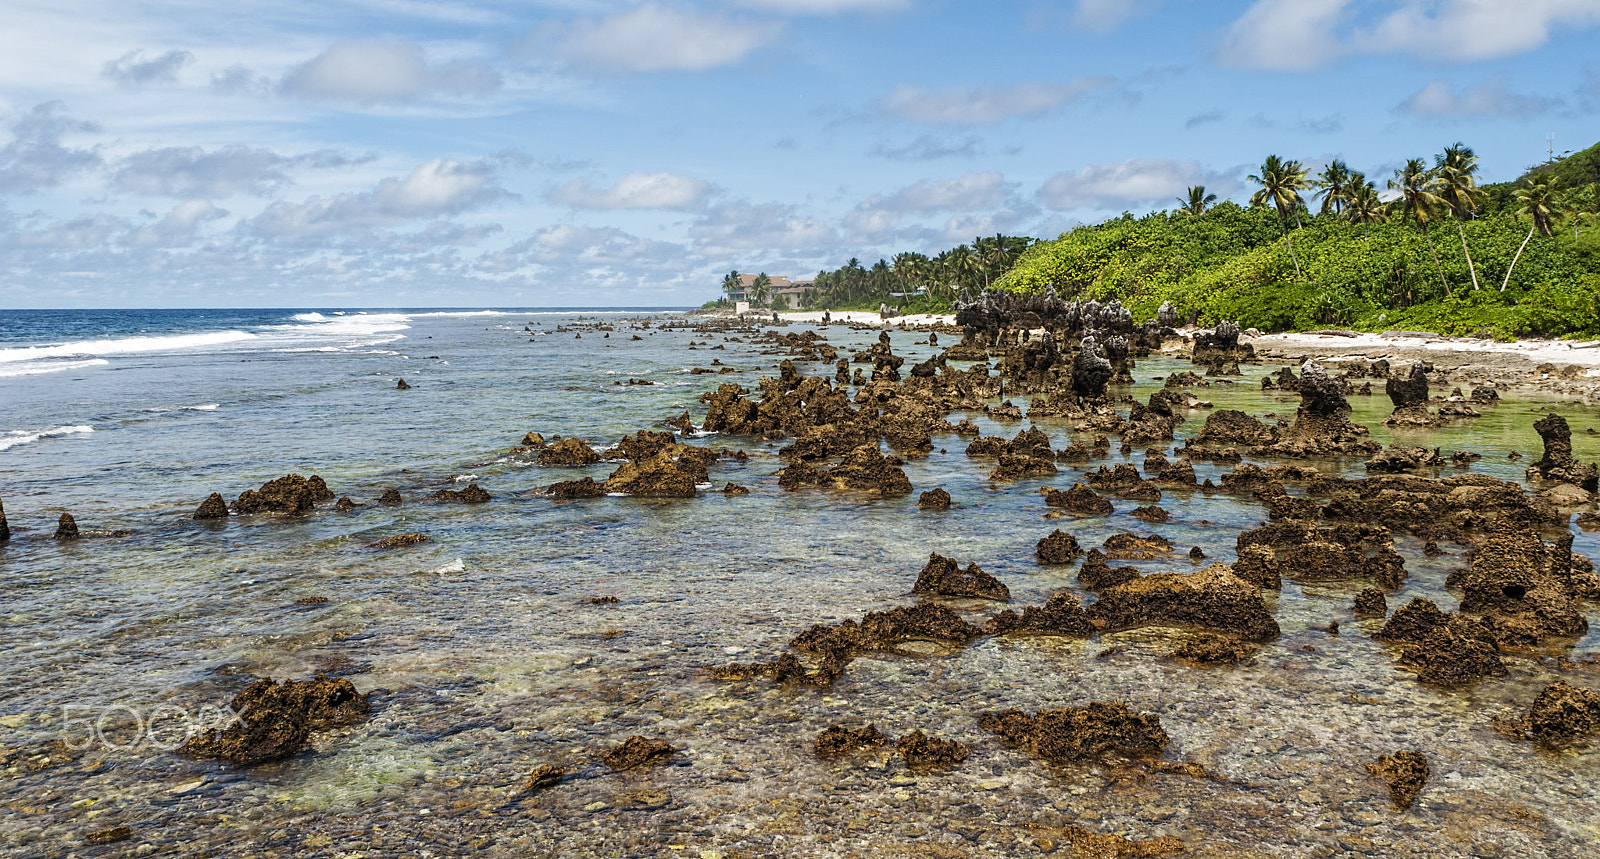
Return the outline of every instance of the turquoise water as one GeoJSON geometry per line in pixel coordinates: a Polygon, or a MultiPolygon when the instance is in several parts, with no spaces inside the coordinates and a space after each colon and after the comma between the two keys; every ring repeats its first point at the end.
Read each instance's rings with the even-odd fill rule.
{"type": "MultiPolygon", "coordinates": [[[[1452,693],[1419,686],[1348,612],[1361,583],[1295,585],[1267,597],[1285,633],[1245,667],[1202,670],[1162,658],[1183,633],[1152,629],[1090,639],[984,639],[956,655],[856,660],[829,693],[710,680],[704,666],[774,657],[799,630],[904,603],[930,550],[978,564],[1010,586],[1015,607],[1076,587],[1075,567],[1039,567],[1032,558],[1036,540],[1060,526],[1089,548],[1121,530],[1167,535],[1181,551],[1140,568],[1190,570],[1189,545],[1229,562],[1235,535],[1265,518],[1260,504],[1218,493],[1166,492],[1171,521],[1154,527],[1127,515],[1047,521],[1038,486],[1069,487],[1082,473],[997,485],[952,434],[905,468],[917,492],[942,485],[957,502],[948,512],[919,511],[916,500],[777,488],[777,442],[711,437],[697,443],[744,448],[750,461],[713,464],[711,482],[750,486],[744,498],[549,500],[539,488],[611,468],[543,469],[505,451],[530,430],[607,444],[687,410],[701,420],[700,395],[729,380],[751,388],[782,359],[748,340],[662,327],[683,317],[636,313],[257,313],[217,318],[105,319],[0,314],[0,492],[15,535],[0,551],[1,648],[10,669],[0,699],[0,743],[14,772],[0,791],[0,852],[21,857],[156,851],[166,854],[434,855],[1031,855],[1065,823],[1142,838],[1173,834],[1199,855],[1589,855],[1600,840],[1596,752],[1539,753],[1494,734],[1488,719],[1520,709],[1553,677],[1600,688],[1596,632],[1564,651],[1580,664],[1559,669],[1550,652],[1511,655],[1511,676],[1452,693]],[[329,668],[377,694],[369,721],[316,739],[311,753],[247,771],[178,757],[134,738],[129,712],[193,712],[229,698],[255,675],[301,678],[329,668]],[[978,712],[1009,707],[1032,710],[1115,698],[1160,715],[1173,740],[1165,759],[1200,761],[1222,781],[1091,766],[1047,767],[977,728],[978,712]],[[873,722],[893,737],[917,728],[973,745],[972,757],[952,773],[907,773],[897,759],[815,760],[809,741],[833,721],[873,722]],[[204,525],[186,518],[212,490],[229,498],[289,471],[316,475],[365,506],[292,520],[265,516],[204,525]],[[1397,814],[1362,766],[1401,747],[1424,750],[1435,774],[1413,810],[1397,814]],[[614,775],[595,759],[634,733],[667,738],[682,750],[670,767],[614,775]],[[106,716],[104,744],[32,772],[28,755],[77,731],[62,714],[106,716]],[[518,796],[520,781],[544,762],[569,767],[569,780],[536,796],[518,796]],[[433,504],[428,495],[476,481],[495,497],[486,505],[433,504]],[[86,530],[134,532],[61,544],[47,539],[64,509],[86,530]],[[380,553],[366,543],[413,530],[433,542],[380,553]],[[125,842],[85,847],[84,835],[122,824],[133,830],[125,842]],[[399,509],[371,504],[389,486],[406,497],[399,509]],[[691,375],[718,360],[736,375],[691,375]]],[[[1473,471],[1515,479],[1540,450],[1531,423],[1552,406],[1572,423],[1579,457],[1600,458],[1594,407],[1522,397],[1426,437],[1427,445],[1483,452],[1473,471]]],[[[1396,538],[1411,574],[1390,609],[1419,594],[1455,607],[1442,582],[1464,548],[1430,561],[1415,540],[1396,538]]],[[[1260,364],[1235,384],[1194,391],[1217,406],[1292,416],[1298,397],[1259,391],[1260,364]]],[[[1140,361],[1133,393],[1143,400],[1179,362],[1140,361]]],[[[1381,393],[1352,402],[1380,441],[1389,403],[1381,393]]],[[[925,334],[893,333],[894,349],[913,363],[931,355],[925,334]]],[[[877,334],[824,328],[834,346],[862,348],[877,334]]],[[[956,601],[974,623],[998,609],[988,603],[956,601]]],[[[970,414],[988,433],[1012,436],[1027,423],[998,425],[970,414]]],[[[1057,448],[1067,446],[1069,426],[1041,419],[1057,448]]],[[[1360,477],[1359,461],[1316,465],[1360,477]]],[[[1596,557],[1600,546],[1580,531],[1578,549],[1596,557]]],[[[1204,421],[1195,411],[1177,444],[1204,421]]]]}

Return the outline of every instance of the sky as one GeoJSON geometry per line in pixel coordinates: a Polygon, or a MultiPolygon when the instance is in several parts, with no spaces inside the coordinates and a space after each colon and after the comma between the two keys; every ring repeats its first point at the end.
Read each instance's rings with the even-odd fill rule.
{"type": "Polygon", "coordinates": [[[1429,157],[1458,140],[1477,150],[1484,181],[1506,180],[1556,154],[1600,141],[1600,0],[989,0],[235,0],[222,4],[152,0],[0,0],[0,308],[188,307],[689,306],[715,297],[729,269],[797,277],[911,250],[930,254],[993,233],[1047,237],[1121,213],[1170,208],[1191,184],[1242,202],[1265,155],[1298,159],[1315,170],[1336,157],[1383,183],[1408,158],[1429,157]]]}

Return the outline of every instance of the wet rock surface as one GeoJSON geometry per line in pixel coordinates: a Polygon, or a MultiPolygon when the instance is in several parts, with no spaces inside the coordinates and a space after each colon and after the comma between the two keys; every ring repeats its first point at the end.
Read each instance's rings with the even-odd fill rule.
{"type": "Polygon", "coordinates": [[[549,765],[540,765],[534,769],[524,783],[523,791],[532,793],[542,791],[558,785],[566,776],[566,768],[549,765]]]}
{"type": "Polygon", "coordinates": [[[913,593],[936,596],[975,597],[1003,601],[1010,599],[1010,592],[1006,585],[984,571],[975,563],[969,564],[964,572],[954,560],[932,552],[928,562],[920,573],[913,589],[913,593]]]}
{"type": "Polygon", "coordinates": [[[637,735],[631,735],[621,744],[607,751],[601,758],[602,762],[615,771],[625,771],[645,766],[660,765],[669,762],[677,751],[667,740],[651,739],[637,735]]]}
{"type": "Polygon", "coordinates": [[[1075,537],[1057,529],[1039,541],[1036,547],[1036,557],[1041,564],[1070,564],[1083,552],[1075,537]]]}
{"type": "Polygon", "coordinates": [[[948,769],[956,767],[970,755],[970,747],[955,741],[932,737],[917,729],[899,739],[894,747],[904,760],[907,767],[914,770],[931,769],[948,769]]]}
{"type": "Polygon", "coordinates": [[[264,483],[259,490],[245,490],[234,504],[233,512],[243,515],[263,513],[303,514],[312,511],[317,502],[331,500],[335,497],[320,477],[315,475],[308,479],[298,474],[291,474],[264,483]]]}
{"type": "Polygon", "coordinates": [[[67,512],[62,512],[59,517],[57,528],[53,535],[53,540],[64,541],[78,540],[81,536],[79,528],[73,515],[67,512]]]}
{"type": "Polygon", "coordinates": [[[840,724],[835,724],[830,726],[817,736],[813,745],[815,754],[819,759],[828,760],[838,758],[848,754],[880,748],[889,742],[890,738],[879,732],[874,724],[869,724],[863,727],[853,728],[840,724]]]}
{"type": "Polygon", "coordinates": [[[1509,736],[1534,742],[1547,747],[1557,748],[1600,734],[1600,692],[1571,685],[1559,680],[1544,687],[1520,719],[1496,724],[1500,731],[1509,736]]]}
{"type": "Polygon", "coordinates": [[[1438,424],[1438,418],[1428,411],[1429,389],[1426,365],[1420,361],[1412,364],[1405,378],[1391,377],[1385,381],[1385,392],[1393,404],[1393,413],[1383,422],[1390,426],[1419,427],[1430,427],[1438,424]]]}
{"type": "Polygon", "coordinates": [[[1253,657],[1260,650],[1257,645],[1217,635],[1203,634],[1186,639],[1171,654],[1175,658],[1204,665],[1236,665],[1253,657]]]}
{"type": "Polygon", "coordinates": [[[539,449],[535,462],[542,466],[583,466],[595,464],[601,461],[601,456],[589,445],[579,438],[563,438],[539,449]]]}
{"type": "Polygon", "coordinates": [[[1566,419],[1553,413],[1535,422],[1534,427],[1544,442],[1544,456],[1527,468],[1527,479],[1532,480],[1544,480],[1575,485],[1589,492],[1595,492],[1600,481],[1596,466],[1579,462],[1572,456],[1571,431],[1566,419]]]}
{"type": "Polygon", "coordinates": [[[1088,638],[1095,632],[1094,627],[1089,622],[1076,596],[1068,591],[1053,595],[1043,606],[1026,606],[1020,616],[1010,610],[999,613],[985,624],[983,631],[988,634],[1001,635],[1035,635],[1077,638],[1088,638]]]}
{"type": "Polygon", "coordinates": [[[350,680],[319,675],[308,681],[262,679],[248,687],[232,700],[230,707],[238,719],[226,728],[214,728],[190,739],[177,751],[187,756],[222,760],[240,766],[251,766],[295,755],[304,748],[313,732],[333,727],[353,725],[365,719],[370,709],[367,695],[358,693],[350,680]]]}
{"type": "Polygon", "coordinates": [[[1192,627],[1230,633],[1252,641],[1266,641],[1277,637],[1280,629],[1262,599],[1259,588],[1235,576],[1226,564],[1214,564],[1202,570],[1191,574],[1159,573],[1108,587],[1086,613],[1098,629],[1111,631],[1150,626],[1192,627]]]}
{"type": "Polygon", "coordinates": [[[442,489],[434,493],[433,497],[435,501],[473,504],[484,503],[492,499],[490,494],[475,483],[470,483],[466,488],[459,490],[442,489]]]}
{"type": "Polygon", "coordinates": [[[553,498],[559,500],[567,500],[583,498],[594,498],[606,496],[606,488],[604,482],[598,482],[588,476],[579,480],[558,482],[547,488],[546,493],[553,498]]]}
{"type": "Polygon", "coordinates": [[[1023,749],[1047,762],[1059,764],[1111,757],[1154,757],[1160,754],[1171,741],[1155,713],[1136,713],[1123,702],[1094,702],[1083,706],[1041,711],[1032,716],[1016,709],[980,714],[979,725],[999,736],[1006,744],[1023,749]]]}
{"type": "Polygon", "coordinates": [[[11,536],[11,530],[7,519],[5,513],[3,501],[0,501],[0,542],[5,542],[10,540],[11,536]]]}
{"type": "Polygon", "coordinates": [[[1111,502],[1101,497],[1086,485],[1078,482],[1065,492],[1049,488],[1044,494],[1047,506],[1063,509],[1081,515],[1110,515],[1114,510],[1111,502]]]}
{"type": "Polygon", "coordinates": [[[1376,763],[1367,765],[1368,772],[1372,775],[1383,779],[1387,782],[1392,805],[1396,811],[1403,811],[1411,807],[1419,796],[1431,774],[1431,768],[1421,751],[1399,751],[1392,755],[1382,755],[1376,763]]]}
{"type": "Polygon", "coordinates": [[[213,493],[200,504],[192,518],[198,521],[224,519],[229,516],[228,508],[225,500],[220,493],[213,493]]]}
{"type": "Polygon", "coordinates": [[[382,549],[404,547],[416,545],[430,541],[430,538],[423,534],[414,532],[394,536],[382,539],[368,544],[369,548],[382,549]]]}
{"type": "Polygon", "coordinates": [[[951,504],[951,496],[947,491],[941,488],[937,488],[923,492],[919,497],[918,508],[932,510],[948,510],[951,504]]]}
{"type": "Polygon", "coordinates": [[[1539,531],[1509,520],[1498,521],[1474,552],[1470,569],[1456,581],[1462,592],[1461,611],[1493,617],[1496,636],[1503,644],[1534,645],[1552,636],[1575,637],[1587,632],[1589,626],[1577,603],[1573,578],[1572,534],[1564,535],[1557,544],[1546,544],[1539,531]]]}

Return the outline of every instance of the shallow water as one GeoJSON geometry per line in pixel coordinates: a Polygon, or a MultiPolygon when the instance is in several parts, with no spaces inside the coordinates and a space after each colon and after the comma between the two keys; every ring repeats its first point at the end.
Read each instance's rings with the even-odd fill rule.
{"type": "MultiPolygon", "coordinates": [[[[1126,515],[1046,521],[1038,486],[1069,487],[1085,469],[1067,467],[1055,478],[994,485],[953,434],[905,467],[917,491],[943,485],[957,501],[949,512],[919,511],[915,501],[776,487],[777,443],[709,436],[699,443],[749,450],[749,463],[716,463],[710,478],[751,487],[745,498],[553,500],[535,493],[552,482],[613,470],[538,468],[505,453],[527,430],[581,437],[600,446],[688,410],[699,422],[701,393],[773,372],[781,357],[691,330],[629,329],[643,314],[582,314],[617,330],[550,333],[579,314],[380,314],[310,317],[268,312],[220,321],[54,320],[53,338],[11,313],[0,326],[0,366],[39,370],[0,377],[0,495],[16,536],[0,549],[1,642],[10,681],[0,693],[0,743],[12,772],[0,795],[0,852],[9,856],[135,854],[455,855],[472,849],[495,855],[1030,855],[1063,841],[1055,828],[1070,823],[1140,838],[1175,835],[1196,855],[1586,856],[1600,843],[1597,752],[1541,753],[1495,734],[1488,720],[1521,708],[1553,677],[1600,687],[1600,668],[1512,653],[1509,677],[1450,692],[1420,686],[1348,611],[1363,583],[1293,584],[1268,598],[1284,633],[1244,667],[1202,670],[1163,658],[1184,633],[1149,629],[1089,639],[984,639],[957,654],[855,660],[830,692],[710,680],[704,666],[775,657],[799,630],[902,604],[930,550],[978,564],[1010,585],[1016,607],[1077,587],[1074,567],[1039,567],[1035,542],[1059,526],[1089,547],[1120,531],[1163,533],[1180,551],[1140,568],[1195,570],[1183,550],[1198,544],[1211,561],[1230,561],[1236,533],[1265,519],[1260,504],[1219,493],[1166,492],[1171,521],[1154,527],[1126,515]],[[126,707],[143,717],[165,704],[161,737],[261,675],[303,678],[325,669],[378,693],[371,720],[316,738],[314,752],[249,771],[177,757],[135,737],[126,707]],[[1173,740],[1163,759],[1200,761],[1219,781],[1094,765],[1046,767],[976,727],[977,713],[1119,700],[1158,714],[1173,740]],[[951,773],[907,773],[898,758],[814,759],[811,738],[834,721],[874,722],[891,737],[919,728],[972,745],[972,757],[951,773]],[[237,493],[290,471],[317,475],[366,506],[290,520],[268,515],[205,525],[186,518],[209,492],[237,493]],[[1403,747],[1425,751],[1435,774],[1416,806],[1399,814],[1363,765],[1403,747]],[[595,759],[630,734],[665,737],[682,750],[670,767],[614,775],[595,759]],[[33,771],[42,743],[86,738],[81,719],[104,716],[103,743],[33,771]],[[517,795],[526,773],[543,762],[569,767],[569,780],[539,795],[517,795]],[[433,504],[426,496],[474,480],[495,496],[487,505],[433,504]],[[131,529],[132,537],[49,541],[63,509],[87,532],[131,529]],[[434,542],[382,552],[365,544],[415,530],[434,542]],[[94,847],[83,836],[123,824],[129,839],[94,847]],[[155,336],[192,339],[105,347],[86,343],[155,336]],[[371,504],[390,485],[407,498],[399,509],[371,504]],[[740,369],[733,375],[690,375],[715,360],[740,369]]],[[[1572,422],[1577,455],[1600,458],[1593,407],[1522,397],[1425,437],[1429,446],[1484,452],[1474,471],[1515,479],[1540,448],[1531,423],[1552,408],[1572,422]]],[[[1417,540],[1396,538],[1410,574],[1391,609],[1418,594],[1455,607],[1442,582],[1461,552],[1427,560],[1417,540]]],[[[1232,384],[1194,390],[1217,406],[1292,417],[1298,396],[1259,391],[1260,364],[1232,384]]],[[[1133,393],[1143,400],[1178,362],[1139,361],[1133,393]]],[[[1380,393],[1351,400],[1380,441],[1389,401],[1380,393]]],[[[911,363],[931,355],[923,334],[894,333],[894,349],[911,363]]],[[[823,332],[842,351],[876,337],[834,326],[823,332]]],[[[1012,436],[1025,425],[970,415],[987,433],[1012,436]]],[[[1564,651],[1576,659],[1600,649],[1600,632],[1564,651]]],[[[981,601],[959,601],[974,623],[998,609],[981,601]]],[[[1058,448],[1067,444],[1065,424],[1040,420],[1058,448]]],[[[1357,460],[1316,465],[1360,477],[1357,460]]],[[[1179,428],[1179,443],[1204,422],[1203,410],[1179,428]]],[[[1578,531],[1578,550],[1600,555],[1595,538],[1578,531]]],[[[1200,479],[1233,468],[1195,464],[1200,479]]]]}

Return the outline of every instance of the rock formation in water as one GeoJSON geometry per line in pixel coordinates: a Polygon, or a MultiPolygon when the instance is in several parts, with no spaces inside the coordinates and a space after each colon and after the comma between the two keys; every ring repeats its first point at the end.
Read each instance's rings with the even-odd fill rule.
{"type": "Polygon", "coordinates": [[[935,510],[948,510],[951,504],[951,495],[941,487],[923,492],[919,497],[918,507],[922,509],[935,510]]]}
{"type": "Polygon", "coordinates": [[[59,518],[58,527],[53,536],[55,540],[67,541],[79,539],[80,532],[74,517],[69,512],[62,512],[59,518]]]}
{"type": "Polygon", "coordinates": [[[1396,811],[1405,811],[1416,801],[1431,773],[1431,768],[1421,752],[1412,750],[1397,752],[1393,755],[1382,755],[1376,763],[1367,765],[1368,772],[1373,776],[1382,778],[1387,782],[1392,804],[1396,811]]]}
{"type": "Polygon", "coordinates": [[[615,771],[628,770],[643,766],[666,764],[677,751],[668,741],[650,739],[636,735],[628,737],[622,744],[613,748],[604,754],[601,759],[608,767],[615,771]]]}
{"type": "Polygon", "coordinates": [[[934,769],[948,769],[957,766],[969,756],[971,748],[958,742],[928,736],[922,730],[918,729],[900,738],[896,744],[896,752],[901,755],[909,769],[917,770],[934,769]]]}
{"type": "Polygon", "coordinates": [[[465,489],[459,490],[441,489],[432,496],[436,501],[477,504],[491,500],[490,494],[474,483],[470,483],[465,489]]]}
{"type": "Polygon", "coordinates": [[[984,571],[973,562],[963,572],[956,561],[935,552],[921,571],[913,588],[914,593],[926,595],[953,597],[976,597],[1004,601],[1010,599],[1010,592],[1006,585],[984,571]]]}
{"type": "Polygon", "coordinates": [[[1368,438],[1369,430],[1349,419],[1352,410],[1341,391],[1340,381],[1330,376],[1316,363],[1308,361],[1304,364],[1300,386],[1301,402],[1293,426],[1280,432],[1277,442],[1263,448],[1258,448],[1258,452],[1292,457],[1370,455],[1381,449],[1383,444],[1368,438]]]}
{"type": "Polygon", "coordinates": [[[1496,724],[1503,734],[1531,741],[1550,748],[1556,748],[1600,734],[1600,692],[1573,686],[1558,680],[1544,688],[1520,719],[1496,724]]]}
{"type": "Polygon", "coordinates": [[[850,753],[880,748],[889,742],[889,738],[877,730],[875,724],[869,724],[864,727],[858,728],[850,728],[840,724],[831,725],[815,738],[813,746],[817,758],[825,760],[834,759],[850,753]]]}
{"type": "Polygon", "coordinates": [[[1099,496],[1087,486],[1078,482],[1065,492],[1051,488],[1044,491],[1046,506],[1061,508],[1080,515],[1110,515],[1113,511],[1113,506],[1110,501],[1099,496]]]}
{"type": "Polygon", "coordinates": [[[1385,383],[1385,392],[1393,404],[1393,412],[1383,423],[1390,426],[1417,427],[1430,427],[1438,425],[1439,419],[1428,410],[1429,396],[1429,386],[1427,372],[1431,367],[1420,361],[1412,364],[1406,378],[1390,376],[1385,383]]]}
{"type": "Polygon", "coordinates": [[[979,726],[998,735],[1007,745],[1021,748],[1049,763],[1062,764],[1109,757],[1157,757],[1170,742],[1157,714],[1133,712],[1125,702],[1094,702],[1084,706],[1041,711],[1031,716],[1016,709],[980,714],[979,726]]]}
{"type": "Polygon", "coordinates": [[[230,726],[209,730],[188,740],[178,751],[188,756],[224,760],[239,766],[248,766],[292,756],[304,748],[312,732],[326,728],[356,724],[366,717],[370,708],[367,695],[358,693],[349,680],[319,674],[313,680],[303,681],[262,679],[243,691],[231,702],[231,708],[238,717],[230,726]]]}
{"type": "Polygon", "coordinates": [[[11,531],[4,510],[3,501],[0,501],[0,542],[5,542],[10,540],[11,536],[11,531]]]}
{"type": "Polygon", "coordinates": [[[1039,541],[1036,547],[1036,556],[1040,564],[1070,564],[1083,552],[1075,537],[1057,529],[1039,541]]]}
{"type": "Polygon", "coordinates": [[[213,493],[204,500],[193,515],[192,519],[202,521],[207,520],[226,519],[230,514],[225,500],[220,493],[213,493]]]}
{"type": "Polygon", "coordinates": [[[1259,588],[1237,577],[1226,564],[1217,563],[1197,572],[1188,574],[1158,573],[1108,587],[1101,592],[1100,597],[1086,612],[1090,620],[1103,631],[1115,631],[1150,626],[1191,627],[1234,634],[1249,640],[1267,641],[1278,637],[1279,627],[1264,603],[1259,588]]]}
{"type": "Polygon", "coordinates": [[[1596,492],[1597,485],[1597,468],[1592,464],[1584,464],[1577,461],[1572,454],[1571,431],[1567,421],[1559,415],[1550,414],[1535,423],[1534,427],[1544,442],[1544,456],[1527,468],[1526,477],[1530,480],[1543,480],[1576,485],[1589,492],[1596,492]]]}

